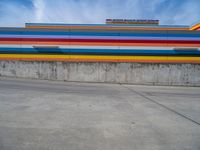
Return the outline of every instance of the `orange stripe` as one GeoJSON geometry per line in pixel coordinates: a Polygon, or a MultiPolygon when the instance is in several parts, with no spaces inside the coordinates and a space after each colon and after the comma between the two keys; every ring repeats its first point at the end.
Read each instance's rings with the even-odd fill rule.
{"type": "Polygon", "coordinates": [[[98,26],[88,26],[90,27],[86,26],[26,26],[26,28],[35,28],[46,29],[44,28],[53,29],[90,29],[88,30],[93,29],[98,29],[102,30],[100,29],[115,30],[189,30],[189,28],[155,28],[139,27],[114,27],[98,26]]]}
{"type": "Polygon", "coordinates": [[[200,27],[200,23],[199,23],[195,25],[190,28],[190,30],[196,30],[200,27]]]}

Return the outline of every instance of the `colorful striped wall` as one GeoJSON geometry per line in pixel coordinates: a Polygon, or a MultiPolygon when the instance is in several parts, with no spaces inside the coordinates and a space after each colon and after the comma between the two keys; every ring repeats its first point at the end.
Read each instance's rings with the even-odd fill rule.
{"type": "Polygon", "coordinates": [[[88,24],[79,25],[69,24],[34,24],[28,23],[25,28],[0,28],[0,60],[14,60],[37,61],[58,61],[81,62],[132,62],[155,63],[200,63],[200,31],[198,31],[198,25],[192,27],[192,28],[185,26],[149,26],[111,25],[107,24],[103,25],[99,24],[92,25],[88,24]]]}

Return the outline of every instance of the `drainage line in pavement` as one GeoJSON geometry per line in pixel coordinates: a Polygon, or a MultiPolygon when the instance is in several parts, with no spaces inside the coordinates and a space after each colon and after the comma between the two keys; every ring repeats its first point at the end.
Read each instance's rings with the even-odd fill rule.
{"type": "Polygon", "coordinates": [[[141,93],[129,88],[124,86],[121,84],[120,85],[122,86],[130,91],[131,91],[139,95],[147,100],[152,102],[168,110],[169,111],[170,111],[188,120],[200,126],[200,123],[182,114],[164,105],[159,103],[156,101],[142,94],[141,93]]]}

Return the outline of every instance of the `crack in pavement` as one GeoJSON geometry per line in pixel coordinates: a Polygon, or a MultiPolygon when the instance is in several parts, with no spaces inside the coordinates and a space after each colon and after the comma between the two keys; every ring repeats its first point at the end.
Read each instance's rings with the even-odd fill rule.
{"type": "Polygon", "coordinates": [[[185,115],[178,112],[173,109],[170,108],[158,102],[153,99],[152,99],[137,91],[131,88],[127,87],[122,84],[120,84],[121,86],[127,89],[132,92],[133,92],[147,100],[152,102],[166,109],[171,112],[175,113],[175,114],[184,118],[194,123],[195,124],[200,126],[200,123],[190,118],[185,115]]]}

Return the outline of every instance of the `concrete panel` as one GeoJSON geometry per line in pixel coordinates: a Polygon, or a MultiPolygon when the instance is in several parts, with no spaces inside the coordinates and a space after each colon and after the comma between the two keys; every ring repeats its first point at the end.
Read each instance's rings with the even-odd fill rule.
{"type": "Polygon", "coordinates": [[[14,77],[25,78],[42,79],[49,80],[74,81],[83,82],[93,82],[116,83],[138,84],[155,85],[173,85],[196,86],[200,86],[200,64],[155,64],[147,63],[149,64],[141,63],[86,63],[64,62],[49,62],[17,61],[0,61],[0,76],[14,77]]]}
{"type": "Polygon", "coordinates": [[[71,81],[75,81],[92,82],[98,82],[98,63],[71,63],[70,66],[70,74],[68,80],[71,81]]]}
{"type": "Polygon", "coordinates": [[[105,82],[114,83],[118,82],[116,80],[116,73],[117,63],[101,63],[100,62],[99,67],[100,81],[105,82]]]}

